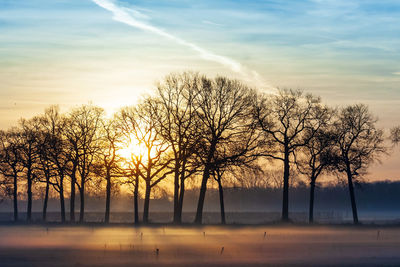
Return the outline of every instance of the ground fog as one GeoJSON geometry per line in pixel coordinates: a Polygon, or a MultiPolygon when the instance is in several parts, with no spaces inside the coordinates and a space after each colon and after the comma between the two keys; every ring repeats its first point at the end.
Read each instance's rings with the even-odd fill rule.
{"type": "Polygon", "coordinates": [[[351,266],[400,266],[400,228],[394,227],[377,228],[379,227],[321,226],[312,227],[298,226],[216,227],[218,226],[194,227],[96,227],[1,226],[0,231],[0,266],[322,266],[346,265],[351,266]]]}

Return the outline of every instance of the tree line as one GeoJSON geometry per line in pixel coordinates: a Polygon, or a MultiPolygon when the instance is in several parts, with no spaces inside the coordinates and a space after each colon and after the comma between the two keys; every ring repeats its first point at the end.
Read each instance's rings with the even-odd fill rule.
{"type": "MultiPolygon", "coordinates": [[[[197,73],[186,72],[179,74],[171,74],[158,84],[153,95],[145,97],[136,105],[122,108],[108,118],[102,108],[92,105],[82,105],[62,114],[57,106],[48,107],[44,113],[29,119],[21,119],[17,126],[0,132],[0,159],[1,187],[5,195],[13,198],[14,220],[18,221],[18,198],[22,187],[26,193],[27,203],[27,220],[32,221],[32,204],[34,184],[43,185],[43,220],[45,221],[50,190],[57,193],[60,204],[61,223],[67,222],[65,199],[69,198],[69,222],[75,222],[76,195],[79,194],[79,222],[84,222],[85,210],[85,195],[92,190],[99,190],[99,184],[105,183],[106,200],[104,222],[109,223],[112,194],[121,184],[132,190],[135,223],[148,223],[151,193],[167,178],[172,178],[173,194],[173,223],[181,223],[185,191],[188,181],[198,181],[199,195],[194,223],[201,224],[207,188],[212,178],[217,183],[220,199],[221,223],[225,223],[223,187],[226,179],[244,180],[253,173],[261,173],[269,166],[282,167],[282,221],[289,221],[289,197],[290,181],[294,172],[301,173],[310,183],[309,222],[313,222],[314,195],[317,179],[323,175],[335,175],[346,177],[351,201],[354,223],[358,223],[358,217],[354,185],[365,173],[368,167],[388,151],[385,141],[384,131],[376,126],[377,120],[365,104],[356,104],[338,108],[332,108],[322,103],[319,97],[298,90],[282,89],[273,94],[266,94],[250,88],[239,81],[222,77],[210,78],[197,73]],[[139,198],[144,198],[143,217],[139,218],[139,198]]],[[[394,127],[391,131],[391,141],[396,145],[400,139],[400,127],[394,127]]]]}

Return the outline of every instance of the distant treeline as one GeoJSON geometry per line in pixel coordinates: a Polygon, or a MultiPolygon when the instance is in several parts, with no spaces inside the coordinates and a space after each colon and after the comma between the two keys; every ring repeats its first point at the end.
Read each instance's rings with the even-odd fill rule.
{"type": "MultiPolygon", "coordinates": [[[[233,188],[229,187],[224,190],[225,194],[226,213],[279,213],[281,207],[282,193],[281,188],[233,188]]],[[[357,200],[360,203],[359,208],[361,216],[372,213],[389,214],[400,214],[400,194],[396,193],[400,191],[400,182],[395,182],[387,181],[383,182],[364,183],[356,186],[357,200]]],[[[316,198],[317,200],[315,208],[316,213],[328,214],[331,212],[335,214],[352,213],[348,204],[349,200],[348,192],[346,186],[336,185],[328,185],[330,186],[319,187],[316,191],[316,198]]],[[[296,186],[291,189],[290,207],[291,212],[300,213],[307,212],[309,201],[309,188],[304,186],[296,186]]],[[[129,214],[133,213],[132,197],[126,196],[116,196],[113,202],[111,209],[117,214],[129,214]]],[[[166,196],[161,196],[151,200],[151,212],[160,213],[170,213],[172,217],[173,201],[166,196]]],[[[217,189],[210,188],[207,193],[204,209],[205,212],[219,212],[219,194],[217,189]]],[[[191,189],[186,191],[185,204],[183,208],[183,213],[195,213],[196,207],[199,192],[195,189],[191,189]]],[[[87,212],[99,214],[103,212],[105,200],[105,197],[89,197],[87,199],[87,212]]],[[[0,213],[12,212],[12,201],[6,200],[0,204],[0,213]]],[[[59,210],[59,201],[55,198],[50,198],[49,202],[48,211],[53,213],[59,210]]],[[[43,203],[43,199],[33,200],[33,211],[40,212],[43,203]]],[[[113,222],[123,222],[132,220],[132,216],[123,215],[126,217],[115,216],[113,222]]],[[[0,219],[4,221],[11,219],[3,214],[0,219]]],[[[26,201],[20,201],[20,207],[26,207],[26,201]]],[[[139,199],[139,205],[143,205],[143,199],[139,199]]],[[[268,221],[273,221],[276,217],[267,218],[268,221]]],[[[60,221],[59,215],[57,217],[56,221],[60,221]]],[[[248,222],[245,218],[241,222],[248,222]]],[[[97,220],[102,220],[105,218],[97,218],[97,220]]],[[[138,212],[143,213],[142,208],[138,212]]],[[[382,220],[388,220],[384,216],[382,220]]]]}
{"type": "MultiPolygon", "coordinates": [[[[57,196],[59,203],[61,221],[66,222],[66,201],[69,202],[69,222],[75,222],[75,201],[79,200],[79,221],[84,222],[86,196],[105,194],[104,223],[110,222],[111,199],[124,190],[133,193],[134,222],[149,223],[150,200],[170,187],[172,200],[173,223],[182,223],[182,212],[188,197],[187,188],[193,188],[197,194],[195,223],[202,223],[203,212],[208,187],[213,180],[218,192],[221,223],[225,224],[225,204],[224,187],[235,185],[242,188],[269,188],[272,182],[281,192],[280,196],[274,194],[274,199],[282,202],[281,221],[289,221],[289,192],[298,176],[309,185],[309,221],[313,223],[314,197],[318,178],[323,175],[343,177],[347,183],[354,223],[358,223],[357,204],[354,185],[359,182],[369,166],[387,151],[384,131],[376,127],[376,119],[365,104],[357,104],[339,108],[332,108],[322,103],[319,97],[296,90],[278,90],[268,95],[250,88],[238,81],[223,77],[209,78],[196,73],[169,74],[157,87],[154,96],[146,96],[138,105],[122,108],[111,117],[106,117],[103,109],[90,104],[75,108],[64,114],[60,113],[57,106],[50,107],[42,114],[29,119],[21,119],[16,127],[0,132],[0,188],[4,197],[13,199],[14,220],[19,221],[18,201],[27,198],[26,219],[31,222],[32,216],[33,200],[38,197],[43,198],[42,219],[46,221],[49,198],[57,196]],[[271,177],[265,174],[270,167],[281,168],[281,177],[271,177]],[[139,198],[143,199],[143,218],[139,220],[139,198]]],[[[392,128],[391,137],[394,144],[399,143],[400,129],[392,128]]],[[[259,205],[269,205],[261,197],[259,205]]],[[[249,195],[237,196],[240,202],[249,195]]],[[[265,196],[269,196],[268,189],[264,189],[265,196]]]]}

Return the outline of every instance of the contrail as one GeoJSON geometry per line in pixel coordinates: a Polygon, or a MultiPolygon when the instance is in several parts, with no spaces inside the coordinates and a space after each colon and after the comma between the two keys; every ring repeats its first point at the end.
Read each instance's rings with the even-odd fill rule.
{"type": "Polygon", "coordinates": [[[109,0],[91,0],[96,4],[101,7],[112,12],[113,14],[113,19],[136,28],[151,32],[153,33],[171,40],[181,45],[188,47],[199,54],[203,59],[215,62],[225,66],[229,68],[233,71],[242,75],[246,76],[246,78],[251,79],[256,82],[265,86],[272,87],[263,82],[260,76],[257,72],[249,70],[244,67],[238,62],[232,59],[211,52],[192,43],[175,36],[146,22],[139,20],[127,12],[127,9],[117,5],[113,2],[109,0]]]}
{"type": "Polygon", "coordinates": [[[93,0],[96,4],[103,8],[112,12],[114,16],[113,19],[131,26],[147,31],[152,32],[159,35],[174,41],[179,44],[186,46],[199,53],[202,58],[219,63],[228,67],[235,72],[241,72],[243,68],[241,64],[229,58],[217,55],[198,46],[166,32],[145,22],[140,21],[135,18],[123,9],[112,2],[108,0],[93,0]]]}

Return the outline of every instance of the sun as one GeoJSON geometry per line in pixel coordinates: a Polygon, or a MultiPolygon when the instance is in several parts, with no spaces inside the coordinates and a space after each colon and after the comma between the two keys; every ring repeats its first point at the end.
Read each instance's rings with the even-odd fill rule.
{"type": "Polygon", "coordinates": [[[136,138],[131,137],[130,140],[127,140],[119,145],[120,149],[118,149],[118,155],[124,159],[129,161],[133,157],[140,157],[140,156],[144,157],[147,152],[147,149],[145,145],[137,140],[136,138]]]}

